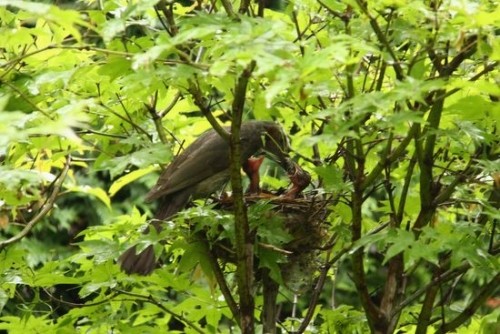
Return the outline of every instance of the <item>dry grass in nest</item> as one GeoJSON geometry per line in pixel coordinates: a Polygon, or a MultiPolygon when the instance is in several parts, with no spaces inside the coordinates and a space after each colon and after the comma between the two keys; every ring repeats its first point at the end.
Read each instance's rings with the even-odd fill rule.
{"type": "MultiPolygon", "coordinates": [[[[291,236],[291,241],[283,245],[278,246],[274,245],[261,244],[257,245],[286,255],[286,262],[281,266],[282,276],[287,287],[296,292],[300,292],[308,286],[318,268],[317,254],[327,240],[324,222],[328,214],[327,207],[330,201],[309,196],[293,199],[277,196],[271,193],[260,193],[262,194],[245,196],[245,201],[249,206],[264,201],[272,205],[272,212],[267,212],[267,218],[271,214],[282,220],[285,231],[291,236]]],[[[212,245],[220,250],[216,252],[220,258],[230,262],[234,262],[234,253],[228,251],[228,244],[223,245],[212,245]]],[[[233,201],[232,197],[226,197],[219,200],[216,209],[232,211],[233,201]]]]}
{"type": "MultiPolygon", "coordinates": [[[[305,197],[293,199],[277,196],[267,193],[245,196],[245,202],[250,206],[261,201],[265,201],[273,206],[272,214],[283,220],[287,232],[292,236],[293,240],[286,244],[284,247],[285,252],[300,253],[320,249],[323,243],[325,233],[324,224],[327,214],[327,205],[329,201],[325,200],[321,200],[313,197],[305,197]]],[[[219,199],[217,209],[232,211],[233,199],[230,197],[219,199]]]]}

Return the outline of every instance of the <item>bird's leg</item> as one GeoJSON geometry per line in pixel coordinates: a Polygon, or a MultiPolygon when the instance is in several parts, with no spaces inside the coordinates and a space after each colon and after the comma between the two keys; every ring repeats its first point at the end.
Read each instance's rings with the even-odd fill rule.
{"type": "Polygon", "coordinates": [[[249,187],[246,193],[255,194],[260,194],[260,180],[259,169],[263,161],[264,156],[256,157],[251,156],[242,166],[244,171],[249,178],[250,182],[249,187]]]}
{"type": "Polygon", "coordinates": [[[311,178],[310,174],[304,170],[297,164],[289,160],[288,164],[287,172],[290,179],[292,183],[292,187],[285,192],[282,197],[289,199],[295,199],[299,193],[303,190],[310,184],[311,178]]]}

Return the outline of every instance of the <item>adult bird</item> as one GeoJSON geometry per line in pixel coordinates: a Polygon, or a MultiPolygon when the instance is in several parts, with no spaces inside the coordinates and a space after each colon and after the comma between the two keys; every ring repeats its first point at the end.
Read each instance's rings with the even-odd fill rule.
{"type": "MultiPolygon", "coordinates": [[[[214,129],[205,132],[172,161],[160,176],[156,184],[146,196],[146,201],[160,200],[159,205],[152,224],[158,232],[162,230],[160,221],[168,219],[184,208],[190,200],[209,196],[223,187],[230,180],[230,152],[229,143],[220,136],[214,129]]],[[[259,192],[259,177],[258,170],[262,160],[254,157],[264,153],[285,169],[293,182],[301,168],[289,159],[288,154],[289,149],[288,138],[278,124],[267,121],[248,121],[242,123],[240,132],[241,144],[241,163],[244,170],[250,179],[250,191],[259,192]]],[[[143,275],[149,275],[156,266],[156,262],[153,245],[149,245],[140,253],[136,254],[136,245],[130,248],[121,255],[119,260],[122,270],[129,274],[136,273],[143,275]]],[[[294,183],[291,193],[295,197],[297,187],[294,183]]],[[[229,131],[228,126],[224,129],[229,131]]],[[[309,183],[309,178],[305,187],[309,183]]]]}

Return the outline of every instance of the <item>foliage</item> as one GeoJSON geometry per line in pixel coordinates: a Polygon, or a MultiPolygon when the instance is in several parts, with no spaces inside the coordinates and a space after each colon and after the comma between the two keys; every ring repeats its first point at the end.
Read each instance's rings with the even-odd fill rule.
{"type": "MultiPolygon", "coordinates": [[[[0,328],[13,333],[38,331],[59,332],[172,332],[199,333],[236,332],[239,323],[247,333],[256,330],[275,331],[274,324],[258,321],[271,311],[264,303],[270,292],[263,291],[262,280],[276,283],[280,308],[277,325],[283,330],[312,333],[391,333],[399,331],[422,332],[494,333],[499,316],[496,293],[500,281],[496,224],[499,218],[500,190],[498,125],[500,121],[500,41],[498,34],[500,7],[496,1],[426,1],[296,0],[269,4],[278,11],[265,8],[266,1],[174,2],[160,1],[90,0],[79,3],[53,4],[23,1],[0,1],[0,269],[0,328]],[[314,177],[307,196],[330,200],[320,249],[308,253],[308,266],[302,272],[281,248],[294,239],[281,220],[268,214],[275,210],[270,202],[249,206],[250,232],[257,236],[254,248],[260,267],[243,269],[256,275],[255,294],[241,299],[240,263],[219,257],[215,246],[240,247],[232,213],[199,201],[168,223],[160,234],[141,234],[155,208],[142,200],[145,193],[154,184],[159,169],[212,124],[236,121],[240,110],[246,119],[276,120],[290,133],[295,157],[314,177]],[[147,277],[122,274],[116,262],[118,255],[134,242],[143,248],[153,243],[164,264],[147,277]],[[304,277],[307,287],[293,292],[281,274],[284,267],[304,277]],[[240,301],[254,307],[238,309],[240,301]]],[[[266,163],[266,185],[274,190],[287,185],[271,163],[266,163]]]]}

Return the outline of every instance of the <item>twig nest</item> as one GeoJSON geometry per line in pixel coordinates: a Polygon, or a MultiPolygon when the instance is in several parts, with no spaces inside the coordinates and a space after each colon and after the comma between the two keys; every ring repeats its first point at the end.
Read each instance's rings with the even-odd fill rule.
{"type": "MultiPolygon", "coordinates": [[[[281,245],[258,245],[265,248],[270,249],[285,255],[285,261],[280,265],[281,275],[286,286],[294,292],[300,292],[309,286],[318,268],[318,262],[316,258],[326,239],[326,230],[324,222],[328,214],[327,207],[328,201],[311,196],[292,199],[267,193],[262,193],[258,195],[249,195],[244,198],[247,205],[251,206],[264,201],[271,204],[271,211],[266,213],[265,219],[272,223],[273,218],[281,220],[284,231],[290,236],[289,241],[281,245]]],[[[233,198],[227,197],[219,200],[218,209],[232,211],[233,198]]],[[[232,259],[224,259],[231,262],[232,259]]]]}

